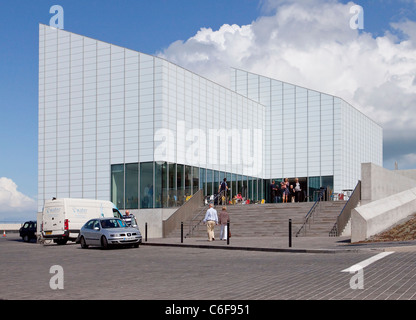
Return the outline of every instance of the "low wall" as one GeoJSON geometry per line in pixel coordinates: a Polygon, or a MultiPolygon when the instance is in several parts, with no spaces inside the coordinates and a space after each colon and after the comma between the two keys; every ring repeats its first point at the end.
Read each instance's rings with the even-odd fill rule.
{"type": "Polygon", "coordinates": [[[353,243],[365,240],[372,236],[384,231],[411,215],[416,213],[416,188],[412,188],[412,189],[398,193],[388,197],[371,202],[353,209],[351,215],[351,242],[353,243]]]}
{"type": "MultiPolygon", "coordinates": [[[[139,231],[140,229],[144,242],[145,232],[145,225],[147,222],[147,234],[148,238],[163,238],[163,221],[171,216],[178,208],[169,208],[161,209],[155,209],[129,209],[130,213],[134,215],[138,223],[139,231]]],[[[125,210],[120,210],[124,214],[125,210]]]]}
{"type": "Polygon", "coordinates": [[[389,170],[371,163],[363,163],[361,167],[361,204],[364,205],[372,202],[416,187],[416,170],[389,170]]]}
{"type": "Polygon", "coordinates": [[[203,200],[203,190],[201,189],[196,193],[185,203],[178,209],[168,218],[163,221],[162,226],[162,236],[165,237],[181,224],[179,223],[192,219],[194,214],[196,210],[204,205],[203,200]]]}
{"type": "MultiPolygon", "coordinates": [[[[162,238],[168,233],[174,229],[180,221],[185,221],[182,219],[188,219],[189,214],[192,214],[194,210],[203,204],[203,196],[202,189],[196,193],[184,204],[180,207],[176,208],[165,208],[143,209],[129,209],[130,213],[135,216],[144,241],[145,233],[145,226],[147,222],[147,238],[162,238]]],[[[124,214],[126,210],[121,210],[122,214],[124,214]]]]}
{"type": "Polygon", "coordinates": [[[4,234],[3,233],[5,230],[7,234],[7,231],[11,231],[16,232],[20,229],[23,224],[17,223],[9,223],[11,224],[6,223],[4,224],[0,224],[0,228],[1,234],[0,236],[4,234]]]}
{"type": "Polygon", "coordinates": [[[397,170],[396,172],[401,175],[414,180],[416,181],[416,170],[414,169],[411,169],[407,170],[397,170]]]}

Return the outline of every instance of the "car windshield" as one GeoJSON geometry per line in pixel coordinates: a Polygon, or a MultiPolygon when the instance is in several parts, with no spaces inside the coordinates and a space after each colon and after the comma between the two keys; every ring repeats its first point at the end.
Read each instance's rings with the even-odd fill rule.
{"type": "Polygon", "coordinates": [[[102,220],[101,223],[102,228],[122,228],[126,227],[125,222],[119,219],[105,219],[107,220],[102,220]]]}

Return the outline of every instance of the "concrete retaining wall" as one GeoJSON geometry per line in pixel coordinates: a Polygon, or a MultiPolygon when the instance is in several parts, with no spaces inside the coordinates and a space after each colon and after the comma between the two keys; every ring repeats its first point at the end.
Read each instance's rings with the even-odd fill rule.
{"type": "Polygon", "coordinates": [[[400,221],[411,215],[416,213],[416,188],[412,188],[412,189],[365,204],[352,210],[351,217],[351,242],[356,242],[365,240],[372,236],[389,229],[400,221]]]}
{"type": "MultiPolygon", "coordinates": [[[[148,238],[163,238],[163,221],[169,218],[178,208],[168,208],[164,209],[160,209],[139,209],[141,210],[133,209],[129,209],[130,213],[131,213],[135,216],[138,223],[139,230],[141,231],[143,238],[143,242],[145,235],[145,225],[147,222],[147,234],[148,238]]],[[[121,210],[122,214],[126,210],[121,210]]]]}
{"type": "MultiPolygon", "coordinates": [[[[147,234],[148,238],[163,238],[165,233],[171,231],[172,225],[168,226],[170,222],[176,223],[178,220],[180,224],[181,219],[187,219],[187,216],[180,212],[179,217],[176,219],[172,219],[173,215],[177,216],[176,213],[184,210],[192,214],[195,206],[197,207],[203,204],[203,195],[202,191],[198,191],[198,193],[194,194],[193,197],[180,207],[176,208],[144,209],[129,209],[130,213],[131,213],[135,216],[138,223],[139,230],[141,231],[143,238],[143,242],[145,235],[145,225],[147,222],[147,234]],[[196,203],[195,205],[192,203],[196,203]]],[[[124,214],[125,210],[120,210],[124,214]]]]}
{"type": "Polygon", "coordinates": [[[361,185],[361,204],[364,205],[377,200],[385,198],[390,196],[416,187],[416,170],[389,170],[371,163],[363,163],[361,167],[362,184],[361,185]]]}

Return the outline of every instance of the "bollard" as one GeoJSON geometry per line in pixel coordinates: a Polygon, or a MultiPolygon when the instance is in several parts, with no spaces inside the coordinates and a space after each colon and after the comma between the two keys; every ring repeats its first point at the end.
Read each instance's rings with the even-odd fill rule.
{"type": "Polygon", "coordinates": [[[293,247],[292,246],[292,219],[289,219],[289,248],[293,247]]]}
{"type": "Polygon", "coordinates": [[[183,243],[183,234],[184,236],[183,229],[183,222],[181,222],[181,243],[183,243]]]}
{"type": "Polygon", "coordinates": [[[147,221],[145,224],[145,242],[147,242],[147,221]]]}
{"type": "Polygon", "coordinates": [[[230,223],[231,222],[227,221],[227,245],[229,245],[230,241],[230,223]]]}

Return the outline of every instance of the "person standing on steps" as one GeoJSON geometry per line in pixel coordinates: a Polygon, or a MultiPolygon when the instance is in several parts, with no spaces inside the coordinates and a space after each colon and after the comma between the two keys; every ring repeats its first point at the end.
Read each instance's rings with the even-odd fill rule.
{"type": "Polygon", "coordinates": [[[302,190],[300,185],[299,180],[297,177],[295,180],[295,202],[302,202],[301,196],[302,190]]]}
{"type": "Polygon", "coordinates": [[[289,185],[289,181],[286,177],[282,183],[282,187],[283,203],[287,203],[290,195],[289,185]]]}
{"type": "Polygon", "coordinates": [[[276,203],[277,201],[277,190],[275,182],[275,180],[272,180],[272,182],[269,186],[270,198],[270,203],[276,203]]]}
{"type": "Polygon", "coordinates": [[[214,229],[216,224],[217,226],[218,224],[218,218],[217,211],[213,208],[213,204],[209,204],[209,208],[206,213],[204,220],[203,218],[203,223],[207,225],[208,241],[212,241],[215,240],[214,229]]]}
{"type": "Polygon", "coordinates": [[[222,210],[219,215],[219,223],[221,228],[220,231],[220,240],[227,240],[229,231],[227,227],[227,222],[230,222],[230,218],[225,206],[224,207],[223,205],[222,210]]]}
{"type": "Polygon", "coordinates": [[[224,204],[227,203],[227,194],[229,189],[226,180],[228,179],[224,178],[222,183],[220,184],[218,192],[220,194],[222,191],[221,200],[222,205],[226,205],[224,204]]]}

